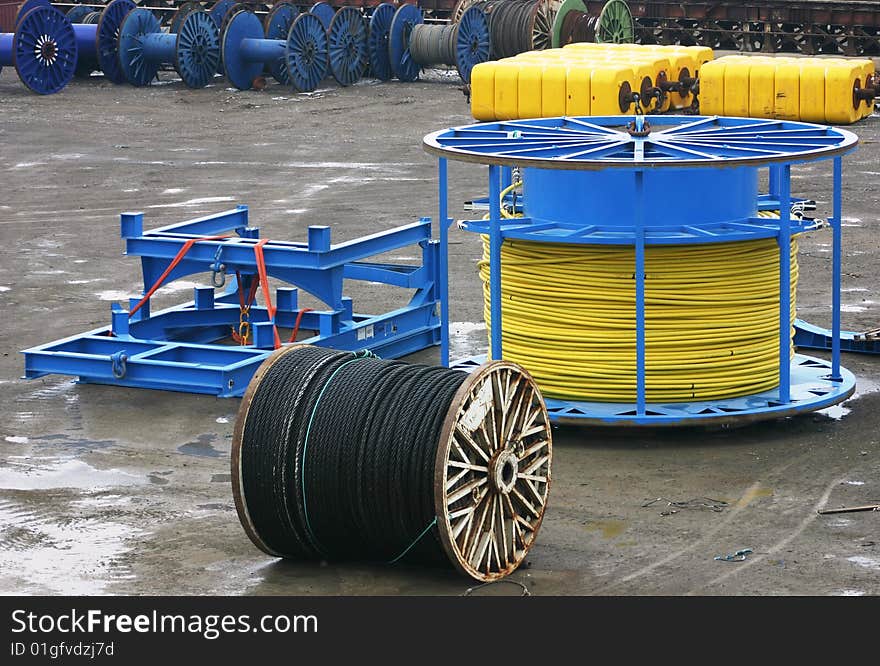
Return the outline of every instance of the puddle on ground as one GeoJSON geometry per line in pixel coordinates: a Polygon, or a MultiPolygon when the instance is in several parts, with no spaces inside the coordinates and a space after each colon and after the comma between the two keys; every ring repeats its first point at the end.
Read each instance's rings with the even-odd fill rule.
{"type": "Polygon", "coordinates": [[[80,460],[73,459],[17,457],[7,459],[7,466],[0,468],[0,489],[11,490],[40,490],[61,488],[94,489],[117,486],[135,485],[144,482],[141,477],[118,469],[100,470],[80,460]]]}
{"type": "Polygon", "coordinates": [[[450,322],[449,330],[450,358],[462,359],[485,353],[488,345],[487,330],[485,322],[450,322]]]}
{"type": "Polygon", "coordinates": [[[853,556],[846,559],[850,562],[862,567],[870,569],[880,571],[880,560],[863,556],[853,556]]]}
{"type": "Polygon", "coordinates": [[[617,520],[605,520],[603,521],[591,521],[584,526],[587,531],[601,531],[601,536],[606,539],[612,539],[617,537],[626,529],[626,525],[625,521],[617,520]]]}
{"type": "Polygon", "coordinates": [[[211,433],[198,436],[196,441],[186,443],[177,448],[181,454],[205,457],[221,457],[223,454],[212,446],[212,442],[216,440],[216,435],[211,433]]]}
{"type": "Polygon", "coordinates": [[[856,389],[853,395],[843,402],[818,411],[816,413],[824,415],[835,420],[839,420],[852,412],[851,408],[847,406],[850,402],[858,399],[864,395],[880,390],[880,384],[870,380],[856,378],[856,389]]]}
{"type": "Polygon", "coordinates": [[[100,518],[80,520],[64,516],[55,521],[45,515],[40,515],[12,502],[0,501],[0,593],[26,593],[76,595],[102,594],[106,586],[116,580],[132,578],[130,571],[114,559],[129,550],[125,545],[126,541],[141,532],[134,528],[100,518]]]}

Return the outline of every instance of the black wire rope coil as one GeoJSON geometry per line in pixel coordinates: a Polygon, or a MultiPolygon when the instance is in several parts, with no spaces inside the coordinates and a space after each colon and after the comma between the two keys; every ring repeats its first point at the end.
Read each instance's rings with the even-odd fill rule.
{"type": "Polygon", "coordinates": [[[457,25],[453,24],[442,25],[426,24],[419,24],[413,26],[410,36],[409,47],[412,58],[415,62],[423,67],[439,64],[456,65],[456,47],[457,25]]]}
{"type": "Polygon", "coordinates": [[[480,7],[489,19],[491,33],[492,59],[499,59],[513,56],[525,52],[550,48],[552,40],[552,31],[555,13],[549,0],[486,0],[470,4],[467,8],[475,6],[480,7]]]}
{"type": "Polygon", "coordinates": [[[269,555],[302,560],[405,562],[428,565],[447,565],[479,581],[497,580],[517,569],[533,544],[544,514],[550,484],[551,432],[544,401],[530,376],[518,365],[505,361],[488,362],[471,372],[380,359],[366,352],[353,353],[295,344],[278,350],[259,367],[245,393],[236,423],[232,449],[233,494],[240,521],[253,543],[269,555]]]}

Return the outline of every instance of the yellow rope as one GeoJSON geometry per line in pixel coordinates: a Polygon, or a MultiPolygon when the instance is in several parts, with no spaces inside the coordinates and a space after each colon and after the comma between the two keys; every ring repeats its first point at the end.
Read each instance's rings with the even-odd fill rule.
{"type": "MultiPolygon", "coordinates": [[[[770,389],[779,383],[778,343],[779,257],[775,238],[731,243],[646,247],[645,311],[646,361],[646,399],[650,402],[682,402],[736,397],[770,389]]],[[[504,358],[522,364],[533,376],[547,397],[581,401],[633,402],[636,398],[636,353],[634,247],[561,244],[505,240],[502,246],[502,341],[504,358]]],[[[483,236],[484,252],[480,267],[487,325],[490,329],[488,238],[483,236]]],[[[795,318],[795,297],[798,272],[796,239],[791,240],[791,319],[795,318]]]]}

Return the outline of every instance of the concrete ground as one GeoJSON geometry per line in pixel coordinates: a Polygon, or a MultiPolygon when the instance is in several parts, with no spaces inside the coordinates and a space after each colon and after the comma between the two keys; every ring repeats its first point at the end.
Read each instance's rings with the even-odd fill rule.
{"type": "MultiPolygon", "coordinates": [[[[344,90],[329,84],[313,94],[295,94],[274,84],[262,92],[237,92],[220,79],[205,90],[188,90],[170,74],[146,90],[80,80],[53,97],[27,94],[10,67],[0,77],[0,586],[4,594],[462,594],[471,583],[452,573],[388,566],[296,564],[268,558],[248,541],[233,508],[229,471],[230,442],[239,400],[81,384],[60,375],[24,382],[22,349],[109,323],[110,303],[138,294],[139,262],[122,256],[117,213],[144,210],[148,228],[246,203],[265,237],[303,240],[308,224],[331,224],[335,240],[349,239],[436,213],[435,162],[420,147],[425,133],[471,120],[456,78],[438,76],[413,84],[365,82],[344,90]]],[[[620,595],[875,595],[880,593],[880,513],[818,515],[816,509],[880,502],[880,358],[846,354],[844,363],[858,378],[857,396],[823,413],[732,429],[652,432],[565,428],[554,431],[553,483],[546,520],[526,565],[512,576],[535,594],[620,595]],[[714,556],[746,548],[754,550],[745,562],[715,561],[714,556]]],[[[862,148],[845,162],[844,327],[854,331],[878,326],[877,228],[880,121],[876,116],[855,126],[862,148]]],[[[485,349],[476,237],[455,229],[450,246],[454,357],[485,349]]],[[[818,324],[829,324],[830,232],[824,229],[801,240],[799,316],[818,324]]],[[[795,170],[795,193],[819,200],[820,216],[829,214],[830,165],[826,163],[795,170]]],[[[463,217],[459,202],[484,193],[484,174],[478,167],[451,165],[452,215],[463,217]]],[[[390,291],[368,287],[355,293],[363,310],[389,307],[390,291]]],[[[160,305],[184,300],[191,282],[167,289],[157,297],[160,305]]],[[[519,587],[500,585],[479,592],[520,594],[519,587]]],[[[413,360],[437,362],[437,349],[415,355],[413,360]]]]}

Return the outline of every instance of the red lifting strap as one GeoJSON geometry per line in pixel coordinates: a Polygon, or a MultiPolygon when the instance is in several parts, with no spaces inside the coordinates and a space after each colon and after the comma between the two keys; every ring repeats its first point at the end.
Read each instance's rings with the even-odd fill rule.
{"type": "Polygon", "coordinates": [[[295,324],[288,342],[291,343],[296,341],[296,337],[298,333],[303,315],[307,312],[312,311],[312,308],[304,308],[299,311],[296,318],[295,324]]]}
{"type": "Polygon", "coordinates": [[[277,349],[282,345],[280,339],[275,322],[276,307],[272,304],[269,290],[268,279],[263,251],[263,247],[268,241],[268,239],[261,239],[254,246],[258,275],[266,304],[266,308],[269,319],[273,323],[274,343],[274,348],[277,349]]]}
{"type": "Polygon", "coordinates": [[[222,240],[230,237],[230,235],[224,235],[220,236],[207,236],[187,240],[167,268],[145,295],[129,312],[129,317],[133,316],[152,296],[161,286],[173,270],[180,262],[196,242],[203,241],[207,241],[222,240]]]}

